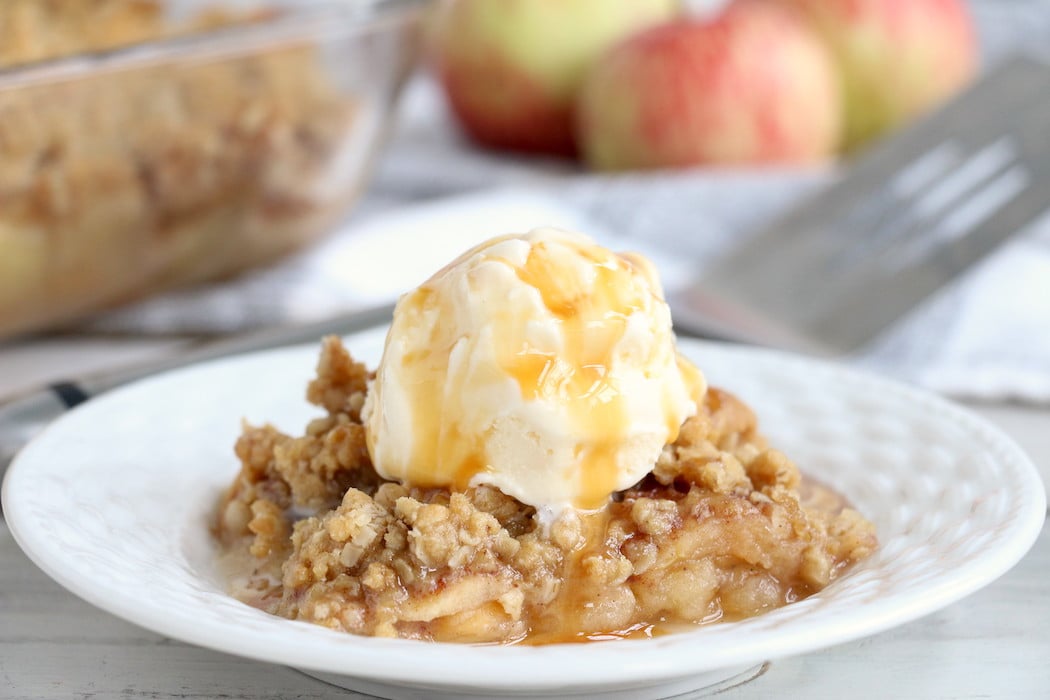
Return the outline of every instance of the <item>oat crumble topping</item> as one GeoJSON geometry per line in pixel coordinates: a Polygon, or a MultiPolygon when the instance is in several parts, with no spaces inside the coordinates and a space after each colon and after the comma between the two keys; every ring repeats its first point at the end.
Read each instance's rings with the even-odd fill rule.
{"type": "Polygon", "coordinates": [[[245,426],[235,449],[243,467],[222,500],[215,530],[234,569],[233,592],[241,599],[274,614],[356,634],[460,642],[554,642],[652,634],[664,625],[739,619],[790,603],[824,588],[849,565],[870,555],[877,544],[873,526],[825,488],[804,484],[796,465],[759,436],[753,411],[729,393],[710,388],[696,416],[687,420],[674,444],[666,446],[651,474],[598,511],[571,513],[546,529],[537,525],[533,509],[487,486],[454,493],[443,489],[414,489],[380,479],[371,466],[359,415],[371,374],[351,357],[337,338],[327,338],[307,397],[328,414],[309,423],[302,437],[285,436],[270,426],[245,426]],[[810,490],[820,498],[800,498],[810,490]]]}

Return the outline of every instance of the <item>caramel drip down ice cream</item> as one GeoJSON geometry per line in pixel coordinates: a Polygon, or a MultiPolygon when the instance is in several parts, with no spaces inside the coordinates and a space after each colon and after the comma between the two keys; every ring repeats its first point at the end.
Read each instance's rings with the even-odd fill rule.
{"type": "Polygon", "coordinates": [[[553,515],[568,507],[590,510],[604,505],[611,494],[629,487],[650,472],[664,445],[674,441],[684,420],[693,414],[705,388],[700,372],[677,356],[669,311],[652,267],[642,257],[614,254],[579,234],[540,228],[527,234],[499,237],[473,248],[400,299],[364,412],[368,448],[376,470],[382,477],[418,487],[466,488],[486,484],[553,515]]]}

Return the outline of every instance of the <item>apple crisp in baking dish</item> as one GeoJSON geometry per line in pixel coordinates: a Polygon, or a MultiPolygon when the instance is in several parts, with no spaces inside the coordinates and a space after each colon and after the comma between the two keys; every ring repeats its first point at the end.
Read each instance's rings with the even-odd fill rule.
{"type": "Polygon", "coordinates": [[[208,12],[187,23],[171,24],[159,3],[151,0],[106,0],[102,2],[52,2],[13,0],[0,4],[0,172],[0,336],[42,327],[174,287],[223,277],[278,258],[330,228],[357,195],[364,161],[357,126],[360,101],[329,75],[319,43],[308,36],[269,37],[280,15],[208,12]]]}

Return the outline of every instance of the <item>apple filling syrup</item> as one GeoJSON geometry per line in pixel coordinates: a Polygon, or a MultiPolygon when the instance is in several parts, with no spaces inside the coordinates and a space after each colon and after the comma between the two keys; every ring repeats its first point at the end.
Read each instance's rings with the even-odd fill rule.
{"type": "Polygon", "coordinates": [[[234,596],[271,613],[355,634],[470,643],[548,643],[648,637],[694,625],[749,617],[798,600],[824,588],[851,564],[868,556],[877,545],[873,526],[826,487],[802,480],[796,466],[757,434],[754,414],[732,395],[711,387],[645,478],[593,510],[569,510],[547,526],[539,525],[535,510],[489,486],[458,490],[410,488],[379,478],[371,464],[360,417],[371,373],[351,358],[338,339],[327,338],[307,398],[326,413],[310,423],[301,437],[286,436],[270,426],[246,426],[235,448],[242,468],[223,498],[215,526],[234,596]]]}

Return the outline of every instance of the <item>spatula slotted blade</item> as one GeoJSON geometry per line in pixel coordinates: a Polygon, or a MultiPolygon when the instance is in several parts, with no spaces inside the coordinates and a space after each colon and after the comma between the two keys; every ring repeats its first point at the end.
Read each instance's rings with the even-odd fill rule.
{"type": "Polygon", "coordinates": [[[864,346],[888,326],[978,262],[1043,213],[1050,204],[1050,66],[1019,57],[995,69],[943,109],[871,149],[847,170],[843,178],[753,237],[714,266],[700,283],[671,297],[676,326],[681,330],[823,354],[848,354],[864,346]]]}

